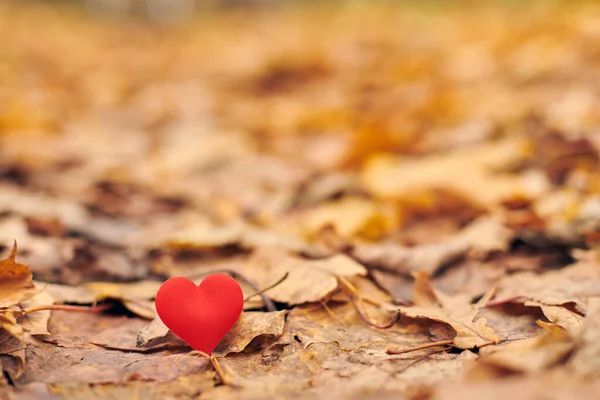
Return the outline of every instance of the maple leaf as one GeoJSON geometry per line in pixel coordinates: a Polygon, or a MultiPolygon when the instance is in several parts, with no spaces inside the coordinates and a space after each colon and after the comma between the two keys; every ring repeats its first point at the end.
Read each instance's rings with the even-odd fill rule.
{"type": "MultiPolygon", "coordinates": [[[[32,275],[28,266],[16,263],[17,245],[16,240],[8,257],[0,261],[0,354],[3,360],[2,367],[14,379],[19,378],[23,373],[25,361],[25,347],[23,327],[17,323],[16,315],[22,314],[16,306],[22,302],[33,298],[37,291],[32,279],[32,275]]],[[[42,333],[45,328],[42,324],[42,333]]]]}
{"type": "Polygon", "coordinates": [[[37,291],[33,282],[31,272],[28,266],[16,263],[15,259],[17,254],[17,244],[15,240],[12,250],[6,259],[0,260],[0,308],[4,308],[13,306],[34,296],[37,291]]]}

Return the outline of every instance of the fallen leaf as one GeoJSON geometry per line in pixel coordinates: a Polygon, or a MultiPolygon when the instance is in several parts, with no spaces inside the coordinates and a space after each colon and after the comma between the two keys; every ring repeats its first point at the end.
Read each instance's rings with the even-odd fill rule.
{"type": "MultiPolygon", "coordinates": [[[[26,331],[33,335],[49,335],[48,328],[48,324],[51,314],[51,310],[37,310],[39,311],[29,312],[19,317],[17,321],[23,328],[26,331]]],[[[39,291],[36,295],[20,304],[21,309],[25,310],[29,308],[41,307],[54,305],[55,301],[54,297],[40,286],[36,285],[39,291]]]]}
{"type": "Polygon", "coordinates": [[[470,252],[479,257],[483,257],[493,252],[503,252],[507,250],[513,233],[495,218],[483,217],[473,222],[452,238],[444,242],[420,245],[413,247],[403,247],[395,245],[355,245],[352,255],[364,263],[371,264],[392,272],[407,274],[411,272],[425,271],[432,275],[441,267],[459,259],[470,252]]]}
{"type": "Polygon", "coordinates": [[[57,303],[91,304],[95,301],[97,297],[95,293],[81,286],[73,286],[50,283],[43,283],[35,280],[34,283],[52,296],[57,303]]]}
{"type": "Polygon", "coordinates": [[[341,200],[325,203],[309,210],[301,215],[301,221],[303,232],[309,237],[314,237],[323,229],[329,226],[333,227],[336,233],[346,238],[352,238],[358,236],[362,236],[368,238],[377,238],[395,227],[398,219],[393,208],[387,207],[383,204],[378,204],[375,202],[360,198],[346,197],[341,200]]]}
{"type": "Polygon", "coordinates": [[[272,259],[268,261],[270,281],[274,282],[286,273],[290,274],[287,279],[266,293],[272,300],[293,305],[320,301],[339,287],[337,276],[348,277],[359,275],[365,275],[367,271],[363,266],[345,255],[337,255],[332,257],[318,260],[305,260],[289,257],[284,257],[280,259],[272,259]]]}
{"type": "Polygon", "coordinates": [[[25,365],[25,341],[23,329],[17,322],[14,316],[9,312],[0,313],[0,356],[2,360],[2,370],[7,372],[11,379],[18,379],[23,373],[25,365]]]}
{"type": "Polygon", "coordinates": [[[414,299],[414,306],[407,307],[403,306],[398,307],[402,313],[403,317],[418,318],[424,318],[449,324],[457,333],[454,339],[454,347],[466,349],[499,342],[500,338],[493,329],[488,326],[485,318],[475,319],[478,311],[476,305],[473,305],[468,297],[458,295],[453,297],[435,289],[430,282],[426,272],[421,272],[416,275],[414,299]]]}
{"type": "Polygon", "coordinates": [[[546,332],[536,338],[525,339],[493,347],[482,349],[480,361],[485,364],[489,364],[512,371],[526,373],[539,373],[555,365],[569,353],[573,348],[574,342],[565,331],[558,329],[553,329],[550,333],[546,332]]]}
{"type": "Polygon", "coordinates": [[[569,304],[574,304],[577,310],[582,313],[586,312],[588,298],[600,294],[600,271],[594,263],[586,262],[579,262],[561,269],[540,274],[533,272],[522,272],[506,276],[499,281],[495,297],[494,304],[508,301],[523,302],[532,301],[536,303],[551,306],[563,306],[569,304]]]}
{"type": "Polygon", "coordinates": [[[136,346],[140,347],[144,347],[148,345],[152,340],[166,337],[169,332],[169,330],[160,319],[158,316],[152,320],[150,324],[146,325],[138,334],[136,342],[136,346]]]}
{"type": "Polygon", "coordinates": [[[525,306],[539,306],[546,317],[550,322],[564,329],[569,333],[571,337],[576,338],[580,335],[584,318],[584,317],[562,306],[552,306],[531,302],[526,302],[525,306]]]}
{"type": "Polygon", "coordinates": [[[224,356],[230,353],[238,353],[244,351],[251,342],[261,341],[258,345],[264,344],[279,338],[283,332],[285,320],[286,311],[277,311],[275,312],[244,312],[230,331],[224,337],[214,351],[214,355],[219,357],[224,356]]]}
{"type": "Polygon", "coordinates": [[[597,382],[593,383],[582,383],[567,377],[560,379],[550,373],[546,375],[533,375],[522,377],[515,377],[503,379],[480,381],[462,381],[449,383],[439,386],[431,397],[432,400],[449,400],[459,398],[466,400],[475,400],[483,398],[491,400],[501,400],[510,398],[559,400],[567,398],[575,398],[585,400],[591,400],[596,399],[600,386],[597,382]]]}
{"type": "Polygon", "coordinates": [[[538,307],[526,307],[522,305],[510,303],[501,306],[480,308],[475,317],[486,317],[487,325],[495,331],[503,342],[509,343],[525,339],[537,338],[542,334],[543,330],[538,323],[544,319],[544,315],[538,307]]]}
{"type": "Polygon", "coordinates": [[[52,385],[50,395],[73,399],[84,399],[99,400],[111,396],[115,396],[119,398],[137,399],[152,398],[167,398],[173,396],[189,397],[191,398],[196,397],[208,391],[213,387],[215,374],[213,371],[205,371],[200,373],[181,376],[173,380],[164,382],[153,382],[137,380],[132,380],[121,383],[110,383],[90,385],[86,383],[57,383],[52,385]]]}
{"type": "Polygon", "coordinates": [[[0,308],[4,308],[13,306],[34,296],[37,291],[32,280],[32,275],[28,266],[16,263],[15,259],[17,254],[17,245],[16,241],[9,255],[6,259],[0,260],[0,308]]]}
{"type": "MultiPolygon", "coordinates": [[[[178,250],[201,252],[209,252],[214,249],[225,248],[229,246],[238,246],[245,249],[252,249],[266,247],[277,247],[297,252],[306,251],[314,251],[309,244],[300,238],[283,231],[276,231],[252,226],[238,222],[234,222],[224,225],[217,225],[199,222],[161,240],[170,248],[178,250]]],[[[153,245],[161,245],[160,242],[153,245]]]]}
{"type": "Polygon", "coordinates": [[[135,314],[147,319],[153,320],[156,316],[156,311],[154,302],[149,300],[154,298],[157,292],[160,287],[161,283],[156,281],[141,281],[133,283],[93,282],[83,285],[83,288],[88,290],[95,294],[95,300],[114,299],[120,300],[127,309],[135,314]]]}
{"type": "Polygon", "coordinates": [[[444,189],[457,192],[484,205],[491,205],[511,196],[526,193],[527,189],[522,177],[518,175],[500,174],[495,171],[526,156],[527,142],[518,138],[511,138],[499,142],[473,146],[468,148],[417,159],[395,159],[388,156],[374,156],[367,164],[362,172],[362,180],[371,192],[383,197],[402,197],[412,193],[435,189],[444,189]]]}
{"type": "Polygon", "coordinates": [[[567,368],[578,376],[587,379],[597,379],[600,373],[600,364],[599,360],[600,352],[600,346],[598,342],[598,333],[600,329],[600,299],[596,298],[590,298],[588,312],[583,323],[583,328],[581,334],[578,338],[574,353],[569,360],[567,364],[567,368]]]}
{"type": "Polygon", "coordinates": [[[91,348],[66,348],[44,343],[37,343],[27,347],[27,363],[23,374],[18,382],[22,384],[35,381],[49,383],[65,382],[65,376],[69,376],[69,382],[102,383],[113,383],[124,382],[134,379],[164,382],[171,381],[181,376],[200,373],[209,370],[209,360],[200,357],[186,354],[170,354],[158,353],[152,354],[120,352],[116,355],[114,351],[91,348]]]}

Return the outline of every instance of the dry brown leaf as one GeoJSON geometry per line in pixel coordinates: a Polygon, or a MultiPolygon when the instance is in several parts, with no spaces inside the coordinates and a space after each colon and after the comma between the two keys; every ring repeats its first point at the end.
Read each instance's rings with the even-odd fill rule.
{"type": "Polygon", "coordinates": [[[139,332],[137,338],[136,342],[136,346],[141,347],[146,347],[149,343],[155,339],[164,338],[170,332],[169,330],[159,317],[155,317],[152,321],[139,332]]]}
{"type": "Polygon", "coordinates": [[[525,306],[539,306],[543,313],[550,322],[566,330],[572,338],[576,338],[580,335],[584,318],[580,315],[562,306],[552,306],[541,304],[534,302],[526,302],[525,306]]]}
{"type": "Polygon", "coordinates": [[[408,274],[412,271],[426,271],[430,273],[434,273],[441,267],[464,256],[469,250],[468,244],[462,241],[455,241],[453,240],[446,243],[425,244],[414,247],[406,247],[393,244],[369,245],[355,245],[352,255],[362,262],[366,264],[378,266],[395,273],[408,274]]]}
{"type": "Polygon", "coordinates": [[[355,245],[352,256],[365,263],[375,265],[397,273],[405,273],[425,271],[432,275],[441,267],[455,261],[470,252],[480,257],[485,256],[493,252],[502,252],[506,251],[514,234],[495,218],[483,217],[476,220],[452,238],[444,242],[420,245],[413,247],[403,247],[395,245],[355,245]]]}
{"type": "Polygon", "coordinates": [[[433,287],[429,280],[427,273],[421,272],[416,275],[414,299],[414,306],[407,307],[403,306],[398,307],[404,317],[417,318],[424,318],[445,323],[451,326],[457,332],[453,342],[455,347],[466,349],[499,342],[500,338],[493,329],[488,326],[485,318],[475,319],[477,314],[477,306],[471,303],[470,298],[459,295],[453,297],[447,295],[433,287]]]}
{"type": "MultiPolygon", "coordinates": [[[[48,323],[51,316],[51,310],[40,310],[24,314],[19,317],[17,321],[23,328],[26,331],[33,335],[49,335],[48,328],[48,323]]],[[[21,303],[20,308],[25,309],[36,307],[52,306],[56,302],[53,296],[42,287],[36,285],[40,291],[40,292],[31,298],[21,303]]]]}
{"type": "Polygon", "coordinates": [[[129,283],[95,282],[94,282],[83,285],[84,288],[93,292],[96,294],[96,299],[100,300],[108,298],[121,299],[147,300],[155,297],[156,293],[161,285],[161,282],[153,281],[139,281],[141,282],[129,283]]]}
{"type": "Polygon", "coordinates": [[[18,382],[22,384],[35,381],[49,383],[65,382],[66,375],[70,382],[83,382],[91,384],[106,383],[122,383],[133,379],[167,382],[182,376],[201,373],[209,369],[209,361],[204,358],[187,354],[144,353],[118,352],[117,356],[114,351],[92,348],[58,347],[52,344],[42,343],[35,343],[27,347],[27,361],[24,374],[18,382]]]}
{"type": "MultiPolygon", "coordinates": [[[[278,271],[278,276],[284,276],[281,274],[289,273],[288,278],[279,285],[268,291],[268,296],[273,300],[293,305],[319,301],[334,291],[338,286],[337,276],[347,277],[366,274],[365,268],[348,257],[343,255],[337,255],[327,259],[313,261],[294,259],[282,260],[282,264],[275,267],[274,270],[278,271]]],[[[270,276],[274,276],[272,272],[270,276]]]]}
{"type": "Polygon", "coordinates": [[[9,312],[0,313],[0,356],[2,360],[2,367],[9,375],[13,379],[19,378],[23,374],[25,365],[25,341],[23,329],[17,322],[14,316],[9,312]]]}
{"type": "Polygon", "coordinates": [[[588,312],[583,323],[583,329],[581,335],[578,339],[575,351],[567,364],[567,368],[578,376],[588,379],[597,379],[600,375],[600,346],[599,342],[600,322],[600,299],[596,298],[590,298],[588,312]]]}
{"type": "Polygon", "coordinates": [[[259,346],[263,346],[269,342],[278,339],[283,332],[285,320],[286,311],[277,311],[275,312],[244,312],[232,328],[221,341],[214,351],[214,356],[224,356],[230,353],[238,353],[244,351],[252,341],[259,346]],[[260,340],[260,343],[256,343],[256,340],[260,340]]]}
{"type": "Polygon", "coordinates": [[[499,281],[494,303],[499,303],[507,301],[522,302],[532,301],[538,304],[553,306],[558,306],[570,304],[574,304],[579,312],[585,313],[588,298],[600,294],[600,270],[595,263],[582,261],[558,270],[546,272],[542,274],[531,272],[522,272],[506,276],[499,281]]]}
{"type": "Polygon", "coordinates": [[[573,348],[574,342],[565,331],[559,328],[554,328],[536,338],[526,339],[497,346],[481,349],[480,356],[481,354],[480,362],[492,365],[512,371],[527,373],[538,373],[555,365],[569,353],[573,348]]]}
{"type": "Polygon", "coordinates": [[[139,331],[147,322],[139,318],[131,318],[124,316],[83,312],[62,312],[53,312],[48,324],[49,335],[36,338],[46,343],[50,343],[60,347],[97,349],[99,347],[93,343],[105,344],[111,344],[116,348],[135,349],[136,336],[139,331]]]}
{"type": "MultiPolygon", "coordinates": [[[[389,329],[382,330],[373,328],[365,324],[357,315],[355,310],[350,303],[336,305],[332,304],[326,308],[319,306],[307,306],[291,310],[288,315],[283,335],[277,342],[283,344],[288,344],[293,348],[307,348],[316,343],[337,343],[341,349],[345,351],[362,349],[366,352],[371,352],[379,357],[388,358],[385,352],[388,343],[395,343],[409,347],[426,343],[428,339],[419,330],[415,330],[411,327],[402,327],[397,325],[389,329]]],[[[373,320],[389,320],[389,314],[378,307],[369,307],[365,310],[373,320]]]]}
{"type": "Polygon", "coordinates": [[[250,249],[275,246],[292,251],[310,251],[310,245],[298,237],[291,235],[284,231],[276,231],[254,227],[240,222],[234,222],[229,224],[220,226],[208,223],[198,223],[169,236],[167,239],[163,239],[167,246],[178,249],[199,251],[234,245],[238,245],[244,248],[250,249]]]}
{"type": "Polygon", "coordinates": [[[137,315],[150,320],[156,318],[156,310],[153,301],[148,301],[154,298],[162,282],[152,281],[140,281],[132,283],[93,282],[83,285],[84,290],[85,289],[95,294],[95,300],[114,299],[120,300],[127,309],[137,315]]]}
{"type": "Polygon", "coordinates": [[[336,233],[345,238],[351,238],[359,236],[369,238],[377,238],[394,228],[397,224],[398,218],[394,209],[370,200],[351,197],[345,197],[338,201],[323,204],[309,210],[302,214],[300,221],[304,234],[310,237],[314,237],[323,229],[327,227],[333,227],[336,233]]]}
{"type": "Polygon", "coordinates": [[[56,303],[92,304],[97,298],[95,293],[81,286],[73,286],[51,283],[43,283],[38,281],[34,281],[35,285],[40,287],[54,298],[56,303]]]}
{"type": "Polygon", "coordinates": [[[0,308],[4,308],[13,306],[34,296],[36,292],[29,266],[16,263],[15,259],[17,254],[17,243],[14,241],[14,245],[9,255],[6,259],[0,260],[0,308]]]}
{"type": "Polygon", "coordinates": [[[475,298],[482,295],[491,289],[500,278],[506,273],[505,268],[504,257],[499,256],[488,260],[468,259],[454,264],[445,269],[444,273],[435,277],[434,281],[437,288],[450,295],[459,294],[463,294],[475,298]]]}
{"type": "Polygon", "coordinates": [[[487,321],[487,325],[496,332],[503,342],[513,342],[525,339],[537,338],[544,332],[539,323],[544,317],[543,313],[536,307],[527,307],[517,304],[508,304],[503,306],[493,307],[485,307],[478,310],[476,317],[484,317],[487,321]]]}
{"type": "Polygon", "coordinates": [[[96,400],[105,399],[109,397],[124,399],[130,399],[167,398],[179,397],[186,398],[195,398],[208,391],[213,387],[215,375],[214,371],[205,371],[205,372],[178,377],[173,380],[165,382],[152,382],[136,380],[115,384],[98,384],[90,385],[86,383],[61,383],[53,384],[48,395],[59,396],[66,399],[85,399],[96,400]]]}
{"type": "MultiPolygon", "coordinates": [[[[511,196],[522,194],[527,194],[528,188],[522,176],[497,173],[496,171],[527,156],[527,142],[518,138],[511,138],[500,142],[484,144],[418,159],[395,159],[388,156],[377,156],[372,158],[366,166],[362,174],[363,181],[370,191],[382,197],[403,197],[413,193],[436,189],[444,189],[457,192],[468,198],[485,205],[491,205],[511,196]]],[[[539,194],[539,190],[533,186],[534,194],[539,194]]]]}
{"type": "Polygon", "coordinates": [[[560,400],[570,398],[575,398],[583,400],[592,400],[596,399],[600,390],[600,383],[582,383],[569,377],[557,377],[551,373],[546,375],[531,375],[523,377],[480,381],[461,381],[443,384],[439,386],[431,397],[432,400],[452,400],[458,398],[465,400],[478,400],[483,398],[491,400],[503,400],[508,398],[523,399],[529,399],[560,400]]]}

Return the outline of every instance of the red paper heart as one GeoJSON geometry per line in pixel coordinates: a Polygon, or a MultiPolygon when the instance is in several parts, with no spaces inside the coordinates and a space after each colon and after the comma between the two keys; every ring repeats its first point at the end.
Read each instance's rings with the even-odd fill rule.
{"type": "Polygon", "coordinates": [[[235,323],[242,312],[244,299],[241,287],[234,279],[227,275],[221,274],[216,274],[206,277],[197,287],[191,280],[181,277],[175,277],[168,280],[160,287],[156,296],[156,310],[163,323],[174,333],[196,350],[210,354],[235,323]]]}

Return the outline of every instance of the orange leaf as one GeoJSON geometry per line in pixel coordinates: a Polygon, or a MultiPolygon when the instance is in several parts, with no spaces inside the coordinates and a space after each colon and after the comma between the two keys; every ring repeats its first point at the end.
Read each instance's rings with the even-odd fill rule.
{"type": "Polygon", "coordinates": [[[9,255],[6,259],[0,260],[0,308],[10,307],[28,299],[35,295],[36,291],[29,266],[16,263],[17,245],[16,240],[12,249],[9,255]]]}

